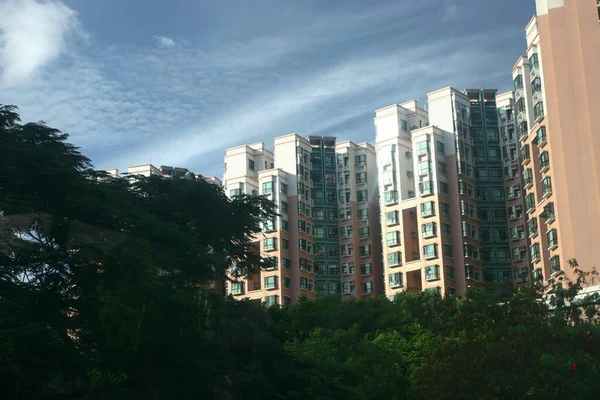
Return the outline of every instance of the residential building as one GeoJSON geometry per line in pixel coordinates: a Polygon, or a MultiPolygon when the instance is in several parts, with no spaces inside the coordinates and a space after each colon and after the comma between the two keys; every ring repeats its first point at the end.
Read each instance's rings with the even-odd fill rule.
{"type": "Polygon", "coordinates": [[[189,174],[194,174],[195,176],[203,178],[207,182],[221,187],[222,183],[221,180],[215,176],[205,176],[198,173],[193,173],[186,168],[161,165],[160,167],[157,167],[152,164],[142,164],[140,165],[132,166],[128,167],[127,172],[120,172],[119,169],[109,169],[105,171],[110,175],[116,177],[127,175],[142,175],[147,177],[152,176],[160,176],[168,178],[172,178],[182,176],[189,174]]]}
{"type": "Polygon", "coordinates": [[[239,298],[248,298],[270,304],[287,305],[302,295],[312,298],[316,297],[316,284],[317,270],[314,260],[313,222],[312,214],[311,181],[310,177],[312,169],[310,160],[312,148],[307,140],[295,134],[291,134],[275,138],[274,153],[267,149],[263,143],[235,147],[226,150],[225,160],[224,189],[231,198],[241,194],[263,195],[272,200],[278,207],[279,213],[274,220],[264,224],[262,233],[256,237],[257,249],[262,256],[272,258],[272,270],[261,270],[250,276],[239,276],[233,267],[231,273],[231,281],[227,288],[227,293],[239,298]]]}
{"type": "Polygon", "coordinates": [[[447,87],[428,94],[428,110],[419,107],[416,101],[393,105],[376,111],[376,143],[381,195],[380,199],[386,293],[389,297],[405,289],[431,290],[463,297],[468,287],[499,290],[505,281],[524,282],[529,278],[527,258],[511,260],[511,245],[523,251],[527,242],[522,229],[525,225],[520,182],[520,162],[515,131],[512,93],[496,97],[496,89],[468,89],[461,91],[447,87]]]}
{"type": "MultiPolygon", "coordinates": [[[[389,298],[404,290],[430,290],[442,294],[456,294],[462,297],[466,292],[464,258],[462,254],[462,238],[458,197],[457,165],[462,161],[455,153],[455,143],[454,128],[448,131],[429,125],[431,115],[419,106],[417,100],[386,107],[376,111],[375,123],[376,133],[376,150],[378,166],[385,286],[385,291],[389,298]]],[[[466,99],[465,106],[456,112],[468,111],[466,99]]],[[[450,107],[450,118],[453,126],[454,118],[450,107]]]]}
{"type": "Polygon", "coordinates": [[[345,298],[356,298],[383,293],[379,238],[375,152],[373,146],[364,143],[356,144],[348,141],[337,143],[335,137],[310,136],[306,139],[294,134],[276,137],[273,153],[266,149],[264,143],[234,147],[226,150],[224,188],[230,197],[243,193],[267,196],[279,206],[279,216],[263,227],[263,231],[257,238],[257,249],[264,257],[273,257],[273,269],[237,279],[232,271],[233,282],[228,288],[228,293],[240,298],[246,297],[270,304],[286,305],[295,303],[302,295],[313,299],[318,295],[341,295],[345,298]]]}
{"type": "Polygon", "coordinates": [[[516,105],[513,92],[508,92],[496,96],[500,134],[504,172],[505,205],[507,210],[507,223],[513,281],[516,284],[530,283],[532,271],[530,267],[529,256],[529,240],[527,235],[526,218],[526,213],[518,210],[527,210],[523,193],[523,165],[527,165],[531,161],[527,146],[522,147],[516,129],[516,105]]]}
{"type": "Polygon", "coordinates": [[[526,28],[527,50],[514,66],[513,75],[519,132],[523,153],[528,155],[523,159],[524,169],[523,173],[528,232],[530,241],[529,254],[533,268],[533,276],[536,281],[546,280],[564,272],[573,278],[573,272],[568,266],[568,260],[575,258],[583,271],[595,267],[600,257],[600,232],[597,228],[600,223],[600,141],[600,76],[597,72],[600,64],[600,27],[598,19],[598,0],[537,0],[537,15],[532,18],[526,28]]]}
{"type": "Polygon", "coordinates": [[[365,143],[356,144],[350,141],[338,142],[335,149],[336,153],[337,184],[339,211],[339,235],[341,278],[341,285],[343,298],[354,297],[360,299],[372,295],[384,293],[383,278],[379,200],[379,191],[377,181],[377,165],[375,148],[371,144],[365,143]]]}

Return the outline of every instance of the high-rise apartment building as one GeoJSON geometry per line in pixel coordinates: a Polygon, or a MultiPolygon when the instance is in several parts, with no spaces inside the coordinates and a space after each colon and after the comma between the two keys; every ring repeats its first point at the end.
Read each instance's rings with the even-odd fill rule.
{"type": "Polygon", "coordinates": [[[334,137],[311,136],[306,139],[294,134],[276,137],[273,153],[266,149],[264,143],[231,148],[226,150],[224,185],[227,195],[232,196],[243,193],[267,196],[278,205],[279,215],[263,227],[263,231],[257,239],[257,249],[262,255],[273,259],[271,271],[261,271],[250,277],[236,277],[233,270],[228,293],[241,298],[246,297],[272,304],[288,305],[303,295],[313,299],[318,295],[339,295],[348,298],[382,293],[377,197],[375,151],[371,145],[348,142],[337,143],[334,137]]]}
{"type": "Polygon", "coordinates": [[[531,282],[531,271],[528,254],[529,243],[526,226],[526,219],[523,213],[525,206],[523,191],[523,164],[529,161],[528,152],[523,154],[516,128],[516,106],[513,91],[497,95],[496,101],[498,113],[504,172],[505,198],[508,219],[507,224],[508,231],[513,280],[515,284],[522,284],[531,282]]]}
{"type": "Polygon", "coordinates": [[[376,152],[374,146],[367,143],[356,144],[350,141],[344,141],[336,144],[337,198],[339,206],[339,238],[342,294],[344,298],[353,297],[360,299],[370,295],[384,293],[381,254],[381,237],[379,203],[379,192],[377,182],[377,169],[376,152]]]}
{"type": "Polygon", "coordinates": [[[572,275],[567,262],[570,258],[577,258],[581,269],[588,270],[595,266],[600,258],[600,232],[597,228],[600,223],[600,114],[600,76],[597,71],[600,64],[600,25],[598,19],[598,0],[537,0],[537,13],[526,26],[527,52],[517,62],[513,69],[513,74],[518,126],[524,164],[525,206],[530,244],[529,253],[534,270],[533,275],[536,280],[546,280],[562,272],[572,275]]]}
{"type": "MultiPolygon", "coordinates": [[[[463,243],[460,211],[458,201],[457,156],[455,152],[454,128],[448,131],[430,125],[429,113],[420,107],[416,100],[377,109],[375,120],[380,199],[383,253],[386,294],[391,297],[403,290],[430,290],[443,294],[455,294],[463,296],[466,289],[464,258],[462,254],[463,243]]],[[[467,112],[467,105],[458,109],[455,113],[467,112]]],[[[453,108],[448,108],[450,119],[454,121],[453,108]]],[[[465,123],[469,117],[465,114],[465,123]]]]}
{"type": "MultiPolygon", "coordinates": [[[[428,93],[428,110],[420,109],[416,101],[390,106],[376,111],[375,117],[377,156],[380,182],[383,241],[386,283],[386,293],[391,296],[399,291],[412,288],[418,290],[434,290],[444,294],[464,295],[468,287],[498,289],[505,281],[522,280],[519,275],[527,264],[511,258],[511,227],[524,224],[522,207],[517,207],[520,198],[518,154],[516,148],[513,116],[507,113],[506,96],[500,97],[502,112],[498,111],[495,89],[468,89],[462,92],[449,87],[428,93]]],[[[515,247],[520,248],[525,237],[516,233],[515,247]]]]}

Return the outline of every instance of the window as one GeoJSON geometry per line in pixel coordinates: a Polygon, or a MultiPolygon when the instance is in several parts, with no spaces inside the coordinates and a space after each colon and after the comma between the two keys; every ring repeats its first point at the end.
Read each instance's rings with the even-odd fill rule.
{"type": "MultiPolygon", "coordinates": [[[[313,218],[316,220],[320,221],[324,221],[325,218],[324,211],[322,208],[313,208],[313,218]]],[[[286,206],[287,208],[287,203],[286,206]]]]}
{"type": "Polygon", "coordinates": [[[282,238],[282,249],[285,250],[289,250],[289,240],[285,239],[282,238]]]}
{"type": "Polygon", "coordinates": [[[370,235],[369,227],[367,226],[365,227],[360,227],[359,230],[359,238],[368,238],[370,235]]]}
{"type": "Polygon", "coordinates": [[[339,257],[339,247],[336,245],[330,245],[328,246],[327,247],[327,256],[330,257],[339,257]]]}
{"type": "Polygon", "coordinates": [[[501,188],[493,188],[495,189],[491,189],[491,200],[496,202],[503,201],[504,199],[504,190],[501,188]]]}
{"type": "Polygon", "coordinates": [[[510,239],[513,241],[517,240],[521,240],[525,238],[525,230],[523,225],[520,225],[516,226],[510,227],[510,239]]]}
{"type": "Polygon", "coordinates": [[[366,172],[356,173],[356,184],[365,183],[367,179],[367,175],[366,172]]]}
{"type": "Polygon", "coordinates": [[[328,221],[337,221],[338,219],[338,214],[336,209],[327,209],[326,212],[328,221]]]}
{"type": "Polygon", "coordinates": [[[327,227],[327,237],[330,239],[337,239],[338,237],[338,228],[333,227],[329,227],[328,229],[327,227]]]}
{"type": "Polygon", "coordinates": [[[543,126],[539,128],[536,133],[536,138],[537,144],[540,148],[541,147],[546,144],[546,128],[543,126]]]}
{"type": "Polygon", "coordinates": [[[526,246],[518,246],[520,247],[515,247],[511,249],[513,262],[514,261],[522,261],[526,260],[527,256],[526,246]]]}
{"type": "Polygon", "coordinates": [[[507,217],[507,214],[506,209],[502,208],[494,208],[493,210],[494,220],[497,221],[505,221],[507,217]]]}
{"type": "Polygon", "coordinates": [[[487,181],[489,180],[488,171],[487,169],[478,168],[477,171],[477,179],[483,181],[487,181]]]}
{"type": "Polygon", "coordinates": [[[390,267],[397,266],[401,265],[401,253],[399,252],[391,252],[393,253],[388,253],[387,258],[388,264],[390,267]]]}
{"type": "Polygon", "coordinates": [[[324,239],[325,237],[325,227],[315,227],[314,230],[314,237],[317,239],[324,239]]]}
{"type": "Polygon", "coordinates": [[[358,209],[358,220],[364,220],[368,219],[368,209],[364,208],[366,209],[358,209]]]}
{"type": "MultiPolygon", "coordinates": [[[[340,274],[340,266],[337,264],[328,264],[327,268],[329,276],[339,276],[340,274]]],[[[351,264],[353,263],[348,263],[351,264]]]]}
{"type": "Polygon", "coordinates": [[[422,141],[417,144],[417,153],[420,154],[427,153],[429,150],[429,143],[426,139],[425,141],[422,141]]]}
{"type": "Polygon", "coordinates": [[[281,201],[281,211],[284,213],[288,213],[288,203],[284,201],[281,201]]]}
{"type": "Polygon", "coordinates": [[[231,292],[233,295],[237,295],[245,293],[244,292],[244,282],[232,282],[231,287],[231,292]]]}
{"type": "Polygon", "coordinates": [[[443,244],[443,255],[447,257],[452,257],[452,246],[448,244],[443,244]]]}
{"type": "Polygon", "coordinates": [[[535,197],[534,193],[529,193],[525,198],[525,207],[527,211],[529,211],[534,210],[536,206],[535,197]]]}
{"type": "Polygon", "coordinates": [[[437,258],[438,254],[437,253],[437,244],[428,244],[423,246],[423,254],[425,259],[437,258]]]}
{"type": "Polygon", "coordinates": [[[450,208],[448,203],[441,202],[441,214],[444,216],[449,216],[449,208],[450,208]]]}
{"type": "Polygon", "coordinates": [[[542,196],[545,198],[551,195],[552,193],[552,187],[551,178],[549,177],[547,177],[542,180],[542,196]]]}
{"type": "Polygon", "coordinates": [[[440,182],[439,185],[440,194],[448,194],[448,184],[444,182],[440,182]]]}
{"type": "Polygon", "coordinates": [[[429,222],[431,223],[422,224],[422,235],[424,238],[428,238],[436,236],[436,223],[434,222],[429,222]]]}
{"type": "Polygon", "coordinates": [[[445,163],[440,161],[438,161],[438,172],[445,175],[447,174],[447,167],[445,163]]]}
{"type": "Polygon", "coordinates": [[[530,67],[531,69],[538,68],[539,66],[538,55],[537,53],[533,53],[530,57],[529,59],[530,67]]]}
{"type": "Polygon", "coordinates": [[[239,196],[243,194],[243,189],[239,188],[235,188],[237,189],[231,189],[229,193],[231,198],[237,196],[239,196]]]}
{"type": "Polygon", "coordinates": [[[543,151],[545,152],[540,153],[538,157],[539,159],[540,166],[543,172],[544,171],[548,169],[550,164],[548,151],[543,151]]]}
{"type": "Polygon", "coordinates": [[[399,223],[398,218],[398,211],[389,211],[391,212],[386,212],[385,215],[386,225],[388,226],[395,225],[399,223]]]}
{"type": "Polygon", "coordinates": [[[289,277],[283,277],[283,288],[286,289],[290,289],[291,287],[291,281],[289,277]]]}
{"type": "Polygon", "coordinates": [[[367,190],[359,190],[361,191],[357,191],[357,201],[359,202],[363,202],[367,201],[367,190]]]}
{"type": "Polygon", "coordinates": [[[371,263],[360,264],[361,271],[361,275],[371,275],[372,273],[372,267],[371,263]]]}
{"type": "Polygon", "coordinates": [[[362,154],[364,155],[356,155],[355,158],[355,165],[357,166],[361,166],[366,164],[366,155],[362,154]]]}
{"type": "Polygon", "coordinates": [[[515,91],[519,91],[518,90],[523,88],[523,76],[521,75],[519,75],[515,77],[513,81],[515,91]]]}
{"type": "Polygon", "coordinates": [[[277,277],[275,276],[268,276],[264,278],[264,288],[267,289],[276,289],[277,287],[277,277]]]}
{"type": "Polygon", "coordinates": [[[490,181],[501,181],[504,179],[502,170],[497,168],[493,168],[495,169],[490,169],[489,172],[490,181]]]}
{"type": "Polygon", "coordinates": [[[345,281],[347,282],[343,282],[342,291],[346,294],[355,293],[355,282],[353,281],[345,281]]]}
{"type": "Polygon", "coordinates": [[[550,258],[550,265],[551,269],[550,270],[552,274],[560,271],[560,257],[558,256],[552,256],[554,257],[550,258]]]}
{"type": "Polygon", "coordinates": [[[445,274],[447,279],[454,279],[454,267],[450,265],[446,265],[445,268],[445,274]]]}
{"type": "Polygon", "coordinates": [[[291,265],[291,260],[289,258],[283,257],[282,260],[283,267],[286,269],[290,269],[291,265]]]}
{"type": "Polygon", "coordinates": [[[361,289],[363,294],[369,294],[373,292],[373,283],[371,282],[363,282],[361,285],[361,289]]]}
{"type": "Polygon", "coordinates": [[[255,164],[254,160],[249,160],[249,169],[253,171],[255,170],[255,164]]]}
{"type": "Polygon", "coordinates": [[[448,224],[442,223],[442,229],[443,235],[447,237],[451,237],[451,226],[448,224]]]}
{"type": "Polygon", "coordinates": [[[548,245],[550,249],[553,249],[557,247],[558,245],[558,238],[556,229],[553,229],[549,231],[548,230],[547,235],[548,245]]]}
{"type": "Polygon", "coordinates": [[[523,181],[525,185],[525,188],[527,188],[533,185],[533,173],[531,168],[530,168],[523,170],[523,181]]]}
{"type": "Polygon", "coordinates": [[[345,275],[353,275],[354,273],[354,264],[353,262],[349,262],[347,263],[343,263],[342,266],[342,274],[345,275]]]}
{"type": "Polygon", "coordinates": [[[274,219],[269,219],[263,222],[263,230],[266,232],[272,232],[276,230],[276,224],[274,219]]]}
{"type": "Polygon", "coordinates": [[[400,231],[395,230],[397,231],[388,232],[386,235],[386,245],[389,246],[395,246],[400,244],[400,231]]]}
{"type": "Polygon", "coordinates": [[[437,141],[436,144],[436,148],[438,153],[442,155],[446,154],[445,153],[445,146],[443,142],[437,141]]]}
{"type": "Polygon", "coordinates": [[[300,250],[310,254],[313,252],[312,243],[304,239],[299,239],[299,248],[300,250]]]}
{"type": "Polygon", "coordinates": [[[532,262],[535,262],[540,260],[540,247],[538,243],[534,244],[530,247],[530,255],[532,262]]]}
{"type": "Polygon", "coordinates": [[[533,217],[534,218],[529,219],[527,223],[528,227],[529,236],[532,237],[536,236],[538,233],[538,223],[537,218],[533,217]]]}
{"type": "Polygon", "coordinates": [[[398,201],[398,195],[397,191],[393,190],[392,191],[388,191],[384,192],[384,204],[387,205],[396,204],[398,201]]]}
{"type": "Polygon", "coordinates": [[[344,256],[351,256],[354,254],[353,251],[353,245],[351,244],[344,244],[342,245],[341,246],[341,255],[344,256]]]}
{"type": "Polygon", "coordinates": [[[284,183],[280,183],[280,192],[285,195],[289,194],[288,193],[288,185],[284,183]]]}
{"type": "Polygon", "coordinates": [[[544,109],[543,102],[539,101],[541,102],[536,103],[534,107],[534,116],[536,119],[544,116],[544,109]]]}
{"type": "Polygon", "coordinates": [[[429,281],[433,280],[437,280],[440,279],[439,265],[430,265],[425,267],[425,279],[429,281]]]}
{"type": "Polygon", "coordinates": [[[401,272],[396,272],[398,273],[393,273],[388,276],[389,285],[391,288],[402,287],[403,283],[403,276],[401,272]]]}
{"type": "Polygon", "coordinates": [[[407,130],[408,132],[408,122],[406,120],[402,119],[401,120],[401,129],[406,132],[407,130]]]}
{"type": "Polygon", "coordinates": [[[422,203],[420,206],[421,216],[423,217],[427,217],[435,215],[435,204],[432,200],[428,202],[422,203]]]}
{"type": "Polygon", "coordinates": [[[425,175],[430,173],[431,171],[431,162],[427,161],[422,161],[418,163],[418,169],[419,175],[425,175]]]}
{"type": "Polygon", "coordinates": [[[361,257],[371,256],[371,250],[370,245],[361,245],[359,248],[359,252],[361,257]]]}
{"type": "Polygon", "coordinates": [[[315,244],[315,256],[320,257],[325,257],[325,245],[320,243],[316,243],[318,244],[315,244]]]}
{"type": "Polygon", "coordinates": [[[263,240],[264,248],[265,251],[272,251],[277,249],[276,242],[276,238],[272,237],[270,238],[266,238],[263,240]]]}

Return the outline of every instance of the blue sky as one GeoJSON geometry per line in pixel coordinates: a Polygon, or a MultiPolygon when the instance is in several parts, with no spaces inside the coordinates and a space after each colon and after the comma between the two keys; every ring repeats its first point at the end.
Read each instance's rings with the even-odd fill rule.
{"type": "Polygon", "coordinates": [[[209,175],[221,175],[225,148],[241,144],[263,141],[272,146],[272,137],[288,133],[332,135],[356,141],[374,141],[373,115],[375,109],[416,98],[425,100],[427,92],[451,85],[459,89],[467,87],[495,87],[502,91],[511,89],[511,68],[525,48],[524,27],[534,13],[535,0],[286,0],[65,0],[0,0],[0,103],[18,105],[24,121],[41,120],[71,135],[71,139],[101,169],[147,163],[182,166],[209,175]]]}

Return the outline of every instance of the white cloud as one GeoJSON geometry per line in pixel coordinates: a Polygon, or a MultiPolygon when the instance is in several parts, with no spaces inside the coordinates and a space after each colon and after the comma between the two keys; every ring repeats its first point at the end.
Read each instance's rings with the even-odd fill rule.
{"type": "MultiPolygon", "coordinates": [[[[499,44],[506,42],[506,32],[461,35],[423,34],[430,18],[414,9],[411,18],[398,19],[396,14],[405,12],[404,8],[390,6],[385,12],[333,14],[328,19],[318,15],[302,24],[264,36],[248,36],[246,40],[212,37],[194,46],[179,38],[165,58],[163,48],[116,45],[107,47],[89,46],[85,55],[67,54],[60,64],[45,68],[25,86],[8,89],[0,82],[3,102],[20,106],[23,121],[44,119],[48,124],[72,135],[70,140],[91,157],[98,168],[122,168],[140,163],[179,165],[207,174],[222,173],[222,158],[226,147],[263,140],[271,145],[273,136],[294,132],[305,135],[317,132],[359,141],[374,140],[372,120],[374,110],[392,103],[405,101],[447,85],[486,86],[505,80],[509,86],[513,60],[498,55],[499,44]],[[388,35],[389,26],[399,20],[407,26],[393,25],[398,31],[388,35]],[[378,34],[377,40],[363,40],[363,35],[378,34]]],[[[514,34],[517,39],[522,35],[519,28],[514,34]]]]}
{"type": "Polygon", "coordinates": [[[3,0],[0,5],[0,66],[2,84],[6,87],[18,86],[28,81],[42,68],[58,58],[63,53],[70,35],[83,35],[79,25],[76,12],[60,1],[14,0],[3,0]]]}
{"type": "Polygon", "coordinates": [[[176,43],[173,39],[163,36],[154,36],[154,38],[156,42],[159,47],[168,48],[175,47],[176,43]]]}

